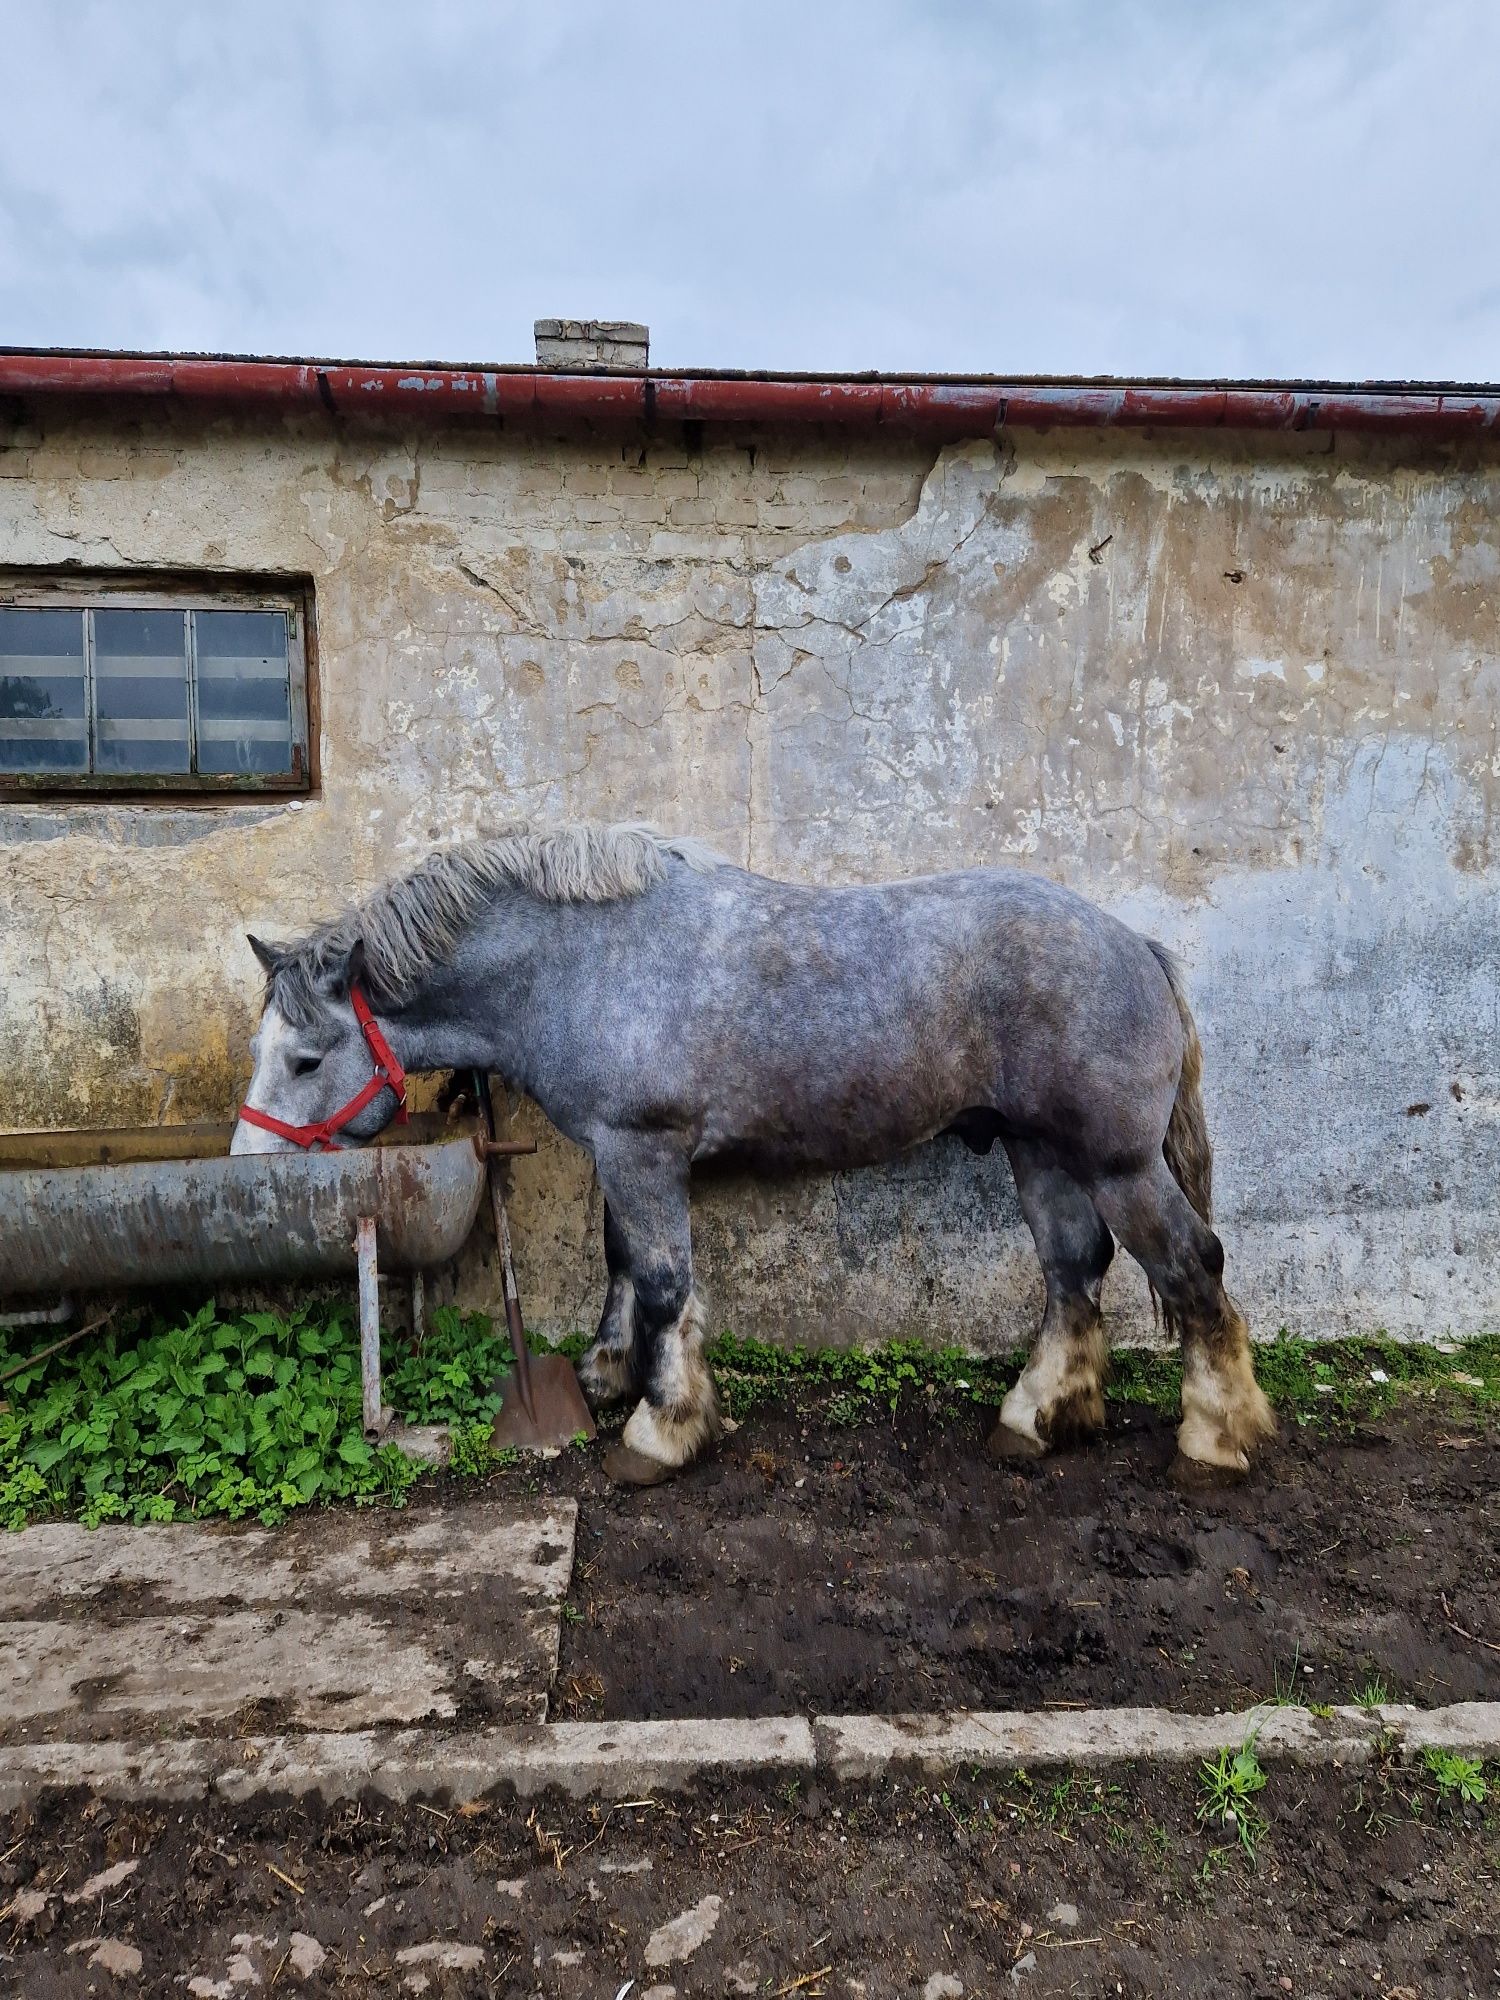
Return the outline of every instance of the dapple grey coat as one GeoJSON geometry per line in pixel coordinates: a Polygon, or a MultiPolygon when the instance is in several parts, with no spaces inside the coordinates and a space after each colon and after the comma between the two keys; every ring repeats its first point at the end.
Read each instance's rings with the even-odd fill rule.
{"type": "MultiPolygon", "coordinates": [[[[353,1095],[370,1071],[346,995],[363,978],[389,1042],[407,1069],[489,1068],[534,1099],[555,1125],[594,1155],[605,1200],[609,1295],[583,1378],[596,1399],[644,1392],[625,1432],[624,1475],[646,1478],[687,1462],[714,1433],[717,1421],[692,1276],[688,1184],[694,1163],[723,1158],[760,1171],[870,1164],[949,1132],[981,1150],[1004,1145],[1048,1281],[1046,1316],[1032,1359],[1002,1409],[996,1448],[1033,1451],[1102,1421],[1099,1289],[1117,1238],[1140,1260],[1186,1348],[1181,1452],[1200,1464],[1240,1470],[1271,1420],[1250,1368],[1246,1326],[1222,1287],[1223,1252],[1210,1224],[1211,1154],[1201,1108],[1199,1038],[1170,955],[1067,889],[1018,870],[982,868],[867,887],[809,888],[773,881],[635,827],[538,833],[524,827],[446,851],[293,948],[257,946],[269,978],[249,1102],[291,1122],[310,1123],[353,1095]]],[[[368,1139],[392,1113],[386,1097],[348,1131],[368,1139]]],[[[237,1150],[280,1144],[242,1124],[237,1150]]]]}

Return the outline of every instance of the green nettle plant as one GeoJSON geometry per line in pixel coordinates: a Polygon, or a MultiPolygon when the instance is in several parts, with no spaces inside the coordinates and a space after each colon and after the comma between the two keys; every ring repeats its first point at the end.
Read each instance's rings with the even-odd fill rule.
{"type": "MultiPolygon", "coordinates": [[[[304,1308],[286,1317],[257,1312],[222,1321],[211,1302],[183,1323],[106,1333],[76,1355],[61,1356],[12,1378],[0,1417],[0,1523],[12,1528],[46,1514],[72,1514],[90,1526],[106,1520],[163,1521],[185,1515],[280,1520],[289,1509],[317,1500],[401,1501],[420,1469],[394,1445],[372,1446],[362,1435],[358,1334],[341,1316],[304,1308]]],[[[385,1383],[394,1405],[409,1420],[475,1426],[499,1405],[491,1386],[505,1359],[488,1320],[440,1309],[419,1354],[390,1345],[385,1383]]],[[[465,1460],[479,1469],[478,1447],[466,1436],[465,1460]]],[[[12,1359],[0,1337],[0,1365],[12,1359]]]]}

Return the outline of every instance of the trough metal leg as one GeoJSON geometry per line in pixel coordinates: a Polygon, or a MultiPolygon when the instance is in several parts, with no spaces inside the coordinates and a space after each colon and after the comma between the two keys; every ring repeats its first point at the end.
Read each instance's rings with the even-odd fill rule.
{"type": "Polygon", "coordinates": [[[410,1281],[411,1313],[411,1344],[413,1351],[419,1351],[425,1338],[425,1286],[424,1277],[420,1270],[412,1273],[410,1281]]]}
{"type": "Polygon", "coordinates": [[[367,1437],[377,1437],[388,1427],[394,1412],[381,1404],[380,1328],[376,1220],[372,1217],[359,1217],[356,1231],[364,1429],[367,1437]]]}

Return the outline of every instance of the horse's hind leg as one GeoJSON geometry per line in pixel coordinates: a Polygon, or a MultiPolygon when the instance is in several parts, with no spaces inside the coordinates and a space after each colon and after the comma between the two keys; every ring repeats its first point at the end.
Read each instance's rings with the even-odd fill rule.
{"type": "Polygon", "coordinates": [[[1222,1285],[1224,1254],[1218,1236],[1198,1215],[1159,1157],[1138,1172],[1102,1178],[1090,1186],[1094,1201],[1120,1241],[1142,1265],[1162,1303],[1165,1319],[1182,1342],[1184,1371],[1178,1453],[1189,1466],[1230,1473],[1245,1472],[1254,1449],[1276,1431],[1275,1415],[1254,1377],[1247,1322],[1222,1285]]]}
{"type": "Polygon", "coordinates": [[[590,1406],[597,1408],[624,1400],[642,1387],[634,1292],[625,1240],[607,1200],[604,1205],[604,1247],[609,1280],[606,1298],[595,1339],[579,1364],[579,1378],[590,1406]]]}
{"type": "Polygon", "coordinates": [[[1102,1385],[1107,1349],[1100,1311],[1100,1288],[1114,1251],[1111,1235],[1082,1185],[1027,1143],[1006,1142],[1023,1213],[1033,1236],[1047,1283],[1046,1306],[1040,1331],[1022,1375],[1006,1396],[988,1446],[994,1455],[1034,1456],[1069,1438],[1089,1435],[1101,1428],[1104,1420],[1102,1385]]]}
{"type": "Polygon", "coordinates": [[[704,1317],[694,1287],[690,1237],[687,1154],[669,1135],[612,1132],[598,1137],[595,1157],[631,1289],[631,1309],[644,1395],[627,1421],[620,1444],[605,1456],[609,1475],[628,1484],[654,1484],[692,1461],[721,1430],[716,1391],[704,1355],[704,1317]]]}

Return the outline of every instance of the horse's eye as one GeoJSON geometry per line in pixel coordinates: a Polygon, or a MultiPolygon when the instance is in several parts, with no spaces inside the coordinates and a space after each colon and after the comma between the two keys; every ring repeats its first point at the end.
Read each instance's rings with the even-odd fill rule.
{"type": "Polygon", "coordinates": [[[319,1056],[305,1056],[297,1059],[293,1065],[293,1074],[297,1077],[309,1075],[316,1071],[321,1065],[323,1058],[319,1056]]]}

